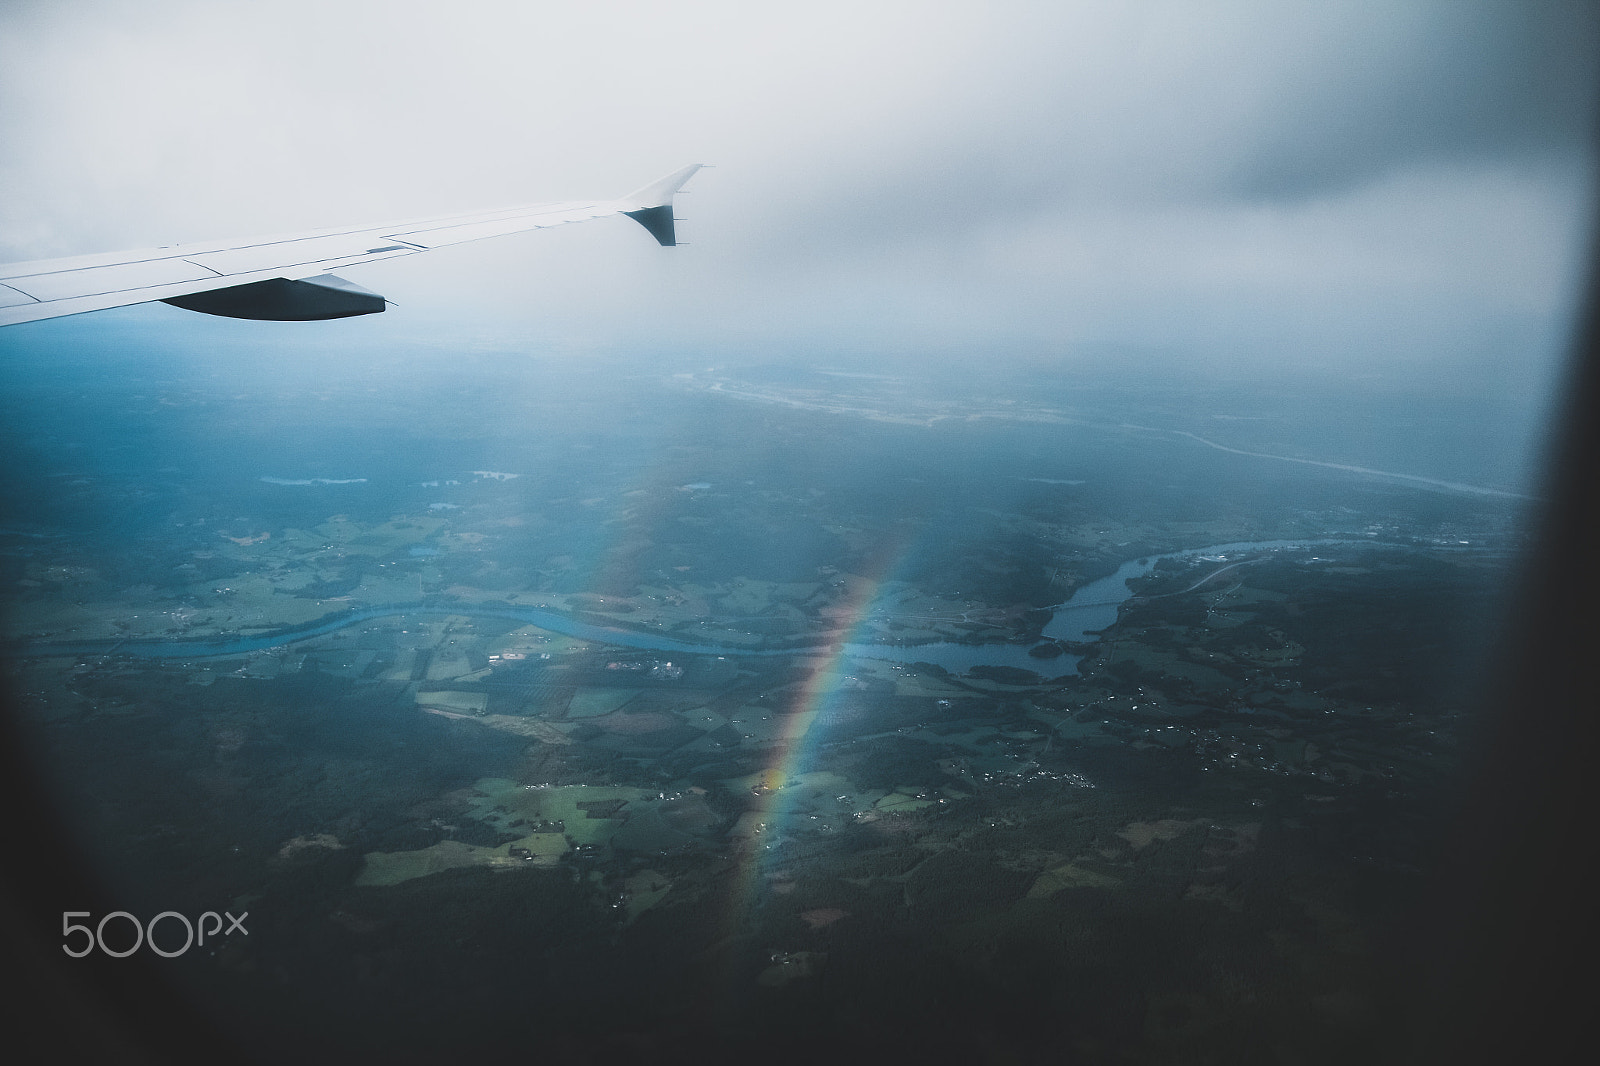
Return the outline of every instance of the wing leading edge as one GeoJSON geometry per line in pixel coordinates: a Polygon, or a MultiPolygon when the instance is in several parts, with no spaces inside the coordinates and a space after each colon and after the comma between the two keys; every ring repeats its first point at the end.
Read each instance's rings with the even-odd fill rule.
{"type": "Polygon", "coordinates": [[[676,245],[671,198],[702,165],[694,163],[619,199],[541,203],[473,214],[452,215],[210,244],[177,245],[149,250],[0,265],[0,326],[158,300],[191,310],[231,317],[271,320],[319,320],[382,312],[384,298],[332,274],[337,269],[492,237],[621,214],[634,218],[664,246],[676,245]]]}

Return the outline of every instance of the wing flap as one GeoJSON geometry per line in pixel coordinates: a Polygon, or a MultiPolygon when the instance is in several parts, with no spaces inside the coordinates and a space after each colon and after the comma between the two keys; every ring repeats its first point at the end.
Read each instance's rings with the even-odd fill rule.
{"type": "Polygon", "coordinates": [[[5,285],[0,285],[0,308],[19,306],[37,305],[38,301],[19,290],[13,289],[5,285]]]}
{"type": "Polygon", "coordinates": [[[187,260],[211,270],[224,277],[282,268],[290,268],[336,260],[358,262],[370,254],[393,250],[403,254],[417,250],[412,248],[377,247],[383,243],[363,232],[240,247],[228,250],[187,256],[187,260]]]}
{"type": "Polygon", "coordinates": [[[5,279],[5,284],[43,303],[83,296],[93,296],[165,285],[192,282],[214,283],[223,273],[180,259],[157,259],[72,270],[44,272],[5,279]]]}

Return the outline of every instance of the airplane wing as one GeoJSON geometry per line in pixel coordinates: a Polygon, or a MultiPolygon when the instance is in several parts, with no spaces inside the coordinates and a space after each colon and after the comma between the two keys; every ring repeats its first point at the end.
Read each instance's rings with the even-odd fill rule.
{"type": "Polygon", "coordinates": [[[158,300],[188,309],[235,318],[288,321],[320,320],[380,312],[386,308],[384,298],[332,274],[337,269],[491,237],[620,214],[636,219],[664,246],[676,245],[671,198],[701,166],[695,163],[616,200],[541,203],[479,213],[415,219],[358,227],[342,227],[288,235],[0,265],[0,326],[158,300]]]}

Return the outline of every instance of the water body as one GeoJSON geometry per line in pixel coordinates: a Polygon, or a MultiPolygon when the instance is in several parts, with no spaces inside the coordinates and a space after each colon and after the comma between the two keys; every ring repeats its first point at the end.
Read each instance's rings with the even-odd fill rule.
{"type": "MultiPolygon", "coordinates": [[[[238,656],[321,636],[365,621],[398,616],[464,616],[507,619],[570,637],[628,648],[672,654],[765,657],[834,651],[836,646],[765,649],[684,641],[662,635],[586,623],[558,613],[538,608],[484,605],[432,605],[418,602],[356,609],[270,633],[211,640],[137,641],[32,644],[19,649],[24,656],[117,654],[151,659],[180,659],[238,656]]],[[[1120,607],[1133,595],[1128,582],[1148,575],[1161,560],[1282,551],[1307,551],[1320,546],[1407,547],[1367,540],[1321,539],[1237,542],[1140,557],[1123,563],[1113,574],[1080,587],[1068,600],[1049,609],[1055,613],[1042,632],[1043,642],[1091,642],[1116,621],[1120,607]]],[[[1025,645],[936,642],[906,645],[847,643],[838,649],[847,657],[906,663],[929,662],[958,675],[978,666],[1001,666],[1033,671],[1051,678],[1075,673],[1082,657],[1068,654],[1049,659],[1034,657],[1025,645]]]]}
{"type": "MultiPolygon", "coordinates": [[[[1102,631],[1116,622],[1121,605],[1133,596],[1128,582],[1147,576],[1161,560],[1213,555],[1227,558],[1237,554],[1310,549],[1319,546],[1401,547],[1367,540],[1321,539],[1301,541],[1284,540],[1229,543],[1137,558],[1123,563],[1113,574],[1081,586],[1066,602],[1050,607],[1054,617],[1042,628],[1043,642],[1093,643],[1102,631]]],[[[1014,644],[974,645],[944,642],[918,645],[845,644],[847,655],[890,661],[935,663],[954,674],[965,674],[975,666],[1001,666],[1034,671],[1048,678],[1075,674],[1082,657],[1068,654],[1045,660],[1030,654],[1028,647],[1014,644]]]]}

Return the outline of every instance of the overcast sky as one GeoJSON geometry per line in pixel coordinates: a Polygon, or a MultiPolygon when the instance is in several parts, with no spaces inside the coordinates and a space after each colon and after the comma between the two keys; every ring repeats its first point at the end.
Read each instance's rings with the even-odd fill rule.
{"type": "MultiPolygon", "coordinates": [[[[1588,236],[1598,4],[1403,2],[832,3],[306,2],[0,0],[0,260],[33,259],[565,198],[619,195],[687,162],[710,162],[678,204],[685,249],[663,250],[624,218],[459,247],[346,272],[399,304],[371,319],[270,329],[342,331],[355,344],[468,330],[576,351],[647,347],[714,352],[912,352],[1044,362],[1156,357],[1202,367],[1336,366],[1357,374],[1436,373],[1442,365],[1487,388],[1547,380],[1558,361],[1588,236]]],[[[71,319],[13,328],[13,341],[84,327],[71,319]]],[[[182,318],[158,307],[114,315],[182,318]]]]}

